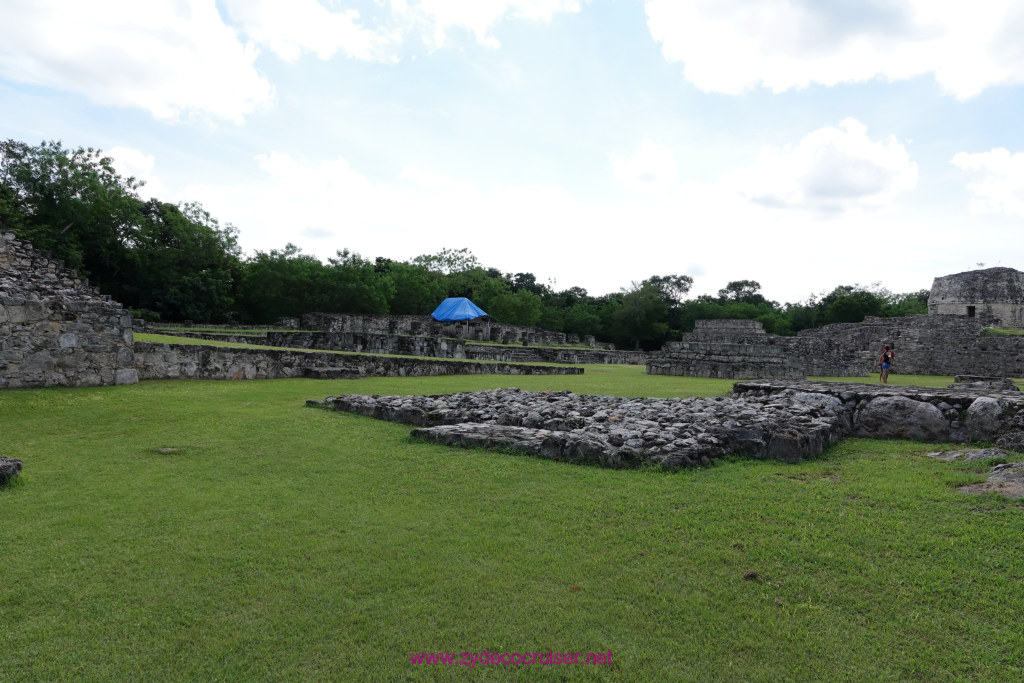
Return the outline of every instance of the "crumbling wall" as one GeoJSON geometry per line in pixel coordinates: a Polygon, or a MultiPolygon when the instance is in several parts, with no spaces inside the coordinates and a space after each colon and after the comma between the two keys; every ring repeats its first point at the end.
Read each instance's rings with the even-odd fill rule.
{"type": "Polygon", "coordinates": [[[269,331],[265,343],[271,346],[419,356],[429,357],[527,363],[545,362],[570,363],[643,364],[646,359],[646,353],[586,348],[559,348],[528,345],[493,345],[477,343],[454,337],[410,335],[353,331],[333,332],[309,331],[269,331]]]}
{"type": "Polygon", "coordinates": [[[184,344],[168,344],[136,342],[136,359],[141,379],[203,379],[238,380],[292,378],[341,379],[387,376],[432,376],[478,374],[530,375],[535,374],[582,374],[583,368],[567,366],[546,366],[493,363],[357,354],[322,353],[273,349],[250,349],[184,344]]]}
{"type": "Polygon", "coordinates": [[[734,379],[752,378],[769,379],[803,379],[808,376],[864,376],[868,369],[860,354],[826,337],[814,338],[785,337],[766,333],[758,320],[696,320],[694,332],[683,335],[682,341],[667,343],[659,353],[650,354],[646,364],[647,374],[734,379]]]}
{"type": "Polygon", "coordinates": [[[908,374],[941,375],[955,375],[962,374],[1013,377],[1024,377],[1024,335],[985,334],[985,324],[976,317],[945,315],[910,315],[897,318],[868,317],[863,323],[838,323],[798,333],[798,338],[812,338],[827,339],[852,352],[859,349],[871,362],[872,368],[884,345],[892,345],[896,353],[894,367],[897,372],[908,374]]]}
{"type": "Polygon", "coordinates": [[[486,319],[459,323],[441,323],[429,316],[413,315],[393,315],[311,313],[302,315],[300,329],[327,332],[353,332],[434,337],[439,336],[505,344],[555,344],[582,343],[595,348],[614,349],[613,344],[597,343],[592,335],[581,339],[577,336],[530,327],[505,324],[486,319]]]}
{"type": "Polygon", "coordinates": [[[92,386],[137,383],[138,374],[134,366],[132,316],[121,305],[102,295],[60,262],[9,233],[0,233],[0,388],[63,386],[92,386]]]}
{"type": "Polygon", "coordinates": [[[1024,273],[1011,268],[997,267],[987,269],[971,271],[935,278],[929,295],[928,310],[930,315],[953,315],[979,318],[983,322],[1010,328],[1024,329],[1024,273]]]}

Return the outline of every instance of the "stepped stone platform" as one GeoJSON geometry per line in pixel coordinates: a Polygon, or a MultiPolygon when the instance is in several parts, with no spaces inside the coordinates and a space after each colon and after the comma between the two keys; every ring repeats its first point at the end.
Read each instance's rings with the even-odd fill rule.
{"type": "Polygon", "coordinates": [[[777,381],[736,383],[732,397],[669,399],[578,395],[567,391],[529,392],[514,388],[431,396],[383,396],[347,395],[306,402],[310,405],[413,425],[412,435],[448,445],[497,447],[554,459],[613,467],[661,466],[668,469],[709,464],[711,460],[730,454],[795,462],[821,454],[826,447],[846,436],[914,439],[939,442],[947,441],[994,440],[1010,450],[1024,450],[1024,397],[1018,392],[979,392],[857,384],[777,381]]]}
{"type": "Polygon", "coordinates": [[[644,364],[648,354],[638,351],[623,351],[584,347],[544,346],[545,341],[518,344],[474,343],[470,340],[440,336],[406,335],[360,331],[287,331],[275,330],[267,333],[265,344],[281,347],[410,355],[443,358],[528,363],[552,363],[575,364],[584,363],[607,364],[644,364]]]}
{"type": "Polygon", "coordinates": [[[725,319],[721,320],[698,320],[692,333],[685,333],[681,341],[666,343],[661,351],[649,354],[646,363],[648,374],[657,375],[706,377],[736,379],[804,379],[808,376],[836,376],[851,377],[864,376],[870,367],[860,353],[823,338],[787,337],[766,333],[761,322],[754,320],[725,319]]]}
{"type": "Polygon", "coordinates": [[[583,374],[584,368],[575,366],[554,366],[502,363],[493,363],[361,354],[347,354],[269,349],[226,348],[213,345],[135,342],[135,360],[140,379],[224,379],[235,380],[293,378],[332,379],[351,379],[363,377],[402,376],[433,376],[475,374],[531,375],[540,374],[583,374]]]}

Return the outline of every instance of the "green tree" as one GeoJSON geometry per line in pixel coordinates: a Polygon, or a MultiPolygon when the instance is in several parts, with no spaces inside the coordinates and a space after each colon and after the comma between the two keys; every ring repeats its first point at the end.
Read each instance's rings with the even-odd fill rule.
{"type": "Polygon", "coordinates": [[[337,252],[335,257],[328,259],[329,267],[324,271],[325,286],[319,307],[327,312],[381,314],[389,312],[389,299],[394,296],[395,286],[391,279],[375,271],[374,264],[358,255],[346,249],[337,252]]]}
{"type": "Polygon", "coordinates": [[[476,257],[466,248],[456,250],[445,248],[435,254],[417,256],[411,260],[411,264],[422,266],[431,271],[447,275],[475,269],[483,268],[476,257]]]}
{"type": "Polygon", "coordinates": [[[587,335],[600,336],[606,338],[611,338],[605,333],[598,306],[588,300],[579,300],[565,310],[563,328],[565,332],[583,336],[587,335]]]}
{"type": "Polygon", "coordinates": [[[660,288],[650,282],[640,283],[634,282],[630,288],[623,291],[620,308],[613,313],[614,329],[619,341],[632,345],[638,351],[643,344],[647,348],[657,347],[663,342],[669,330],[667,319],[669,310],[660,288]]]}
{"type": "Polygon", "coordinates": [[[492,305],[503,295],[511,292],[509,283],[500,272],[494,269],[474,268],[460,271],[449,274],[446,279],[448,297],[467,297],[490,314],[492,305]]]}
{"type": "Polygon", "coordinates": [[[826,324],[841,322],[862,322],[866,316],[880,316],[887,303],[884,297],[856,285],[850,286],[838,286],[821,300],[819,304],[822,312],[821,323],[826,324]]]}
{"type": "Polygon", "coordinates": [[[241,271],[240,250],[237,244],[237,230],[232,226],[220,227],[217,221],[197,203],[185,204],[178,206],[153,199],[142,206],[142,220],[132,239],[130,257],[132,268],[125,278],[116,284],[115,298],[130,307],[154,311],[164,320],[192,320],[196,322],[222,322],[229,319],[233,311],[235,281],[241,271]]]}
{"type": "Polygon", "coordinates": [[[510,286],[513,292],[518,292],[522,290],[528,291],[540,296],[545,296],[551,293],[550,287],[544,284],[537,282],[536,276],[531,273],[527,273],[521,272],[514,275],[506,275],[504,278],[510,282],[510,286]]]}
{"type": "Polygon", "coordinates": [[[516,292],[502,292],[488,302],[488,307],[484,309],[496,321],[510,324],[528,326],[536,326],[540,320],[542,311],[541,298],[536,294],[527,290],[520,290],[516,292]]]}
{"type": "Polygon", "coordinates": [[[748,303],[758,304],[766,301],[764,297],[760,294],[761,286],[757,281],[749,280],[730,281],[723,289],[718,290],[718,298],[748,303]]]}
{"type": "Polygon", "coordinates": [[[391,313],[400,314],[426,315],[432,312],[446,296],[446,289],[442,276],[421,266],[378,258],[375,270],[390,280],[393,286],[393,293],[387,304],[391,313]]]}
{"type": "Polygon", "coordinates": [[[656,288],[661,294],[666,303],[671,306],[679,305],[685,298],[692,286],[693,282],[693,278],[687,275],[667,275],[665,276],[653,276],[644,281],[644,284],[648,284],[656,288]]]}
{"type": "Polygon", "coordinates": [[[928,310],[928,300],[930,296],[930,290],[925,289],[914,292],[894,295],[889,298],[889,305],[884,314],[891,317],[915,314],[927,314],[928,310]]]}
{"type": "Polygon", "coordinates": [[[108,292],[124,274],[129,265],[129,246],[140,225],[142,203],[135,191],[142,185],[137,179],[121,177],[112,167],[112,160],[93,148],[67,149],[59,142],[44,142],[35,147],[12,139],[0,144],[0,224],[16,230],[18,235],[38,248],[46,249],[108,292]]]}
{"type": "Polygon", "coordinates": [[[244,320],[255,323],[274,323],[279,317],[296,316],[324,309],[325,296],[324,292],[328,284],[326,268],[315,256],[302,254],[300,248],[289,242],[283,250],[257,251],[252,258],[243,264],[242,275],[238,293],[238,305],[244,320]]]}

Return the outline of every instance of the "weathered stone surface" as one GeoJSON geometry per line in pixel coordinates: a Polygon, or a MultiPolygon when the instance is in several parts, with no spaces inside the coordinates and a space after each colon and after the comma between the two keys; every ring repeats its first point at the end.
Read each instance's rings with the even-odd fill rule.
{"type": "Polygon", "coordinates": [[[998,391],[1020,391],[1019,387],[1015,384],[1011,378],[1005,377],[991,377],[972,375],[956,375],[954,378],[954,384],[948,385],[948,388],[953,389],[997,390],[998,391]]]}
{"type": "Polygon", "coordinates": [[[994,493],[1011,498],[1024,498],[1024,462],[1014,462],[996,465],[990,471],[989,476],[985,482],[959,487],[961,492],[977,494],[986,493],[994,493]]]}
{"type": "Polygon", "coordinates": [[[131,352],[131,316],[120,305],[101,295],[62,264],[9,233],[0,233],[0,388],[64,386],[89,386],[136,382],[131,352]]]}
{"type": "Polygon", "coordinates": [[[479,341],[520,345],[581,343],[596,349],[614,350],[614,345],[596,342],[591,335],[582,337],[540,329],[499,323],[487,318],[462,323],[438,322],[428,315],[392,315],[317,313],[304,314],[301,319],[301,329],[333,333],[338,332],[347,332],[436,337],[452,337],[469,341],[479,341]]]}
{"type": "Polygon", "coordinates": [[[759,321],[726,319],[722,320],[698,320],[692,333],[684,334],[681,342],[668,342],[660,352],[649,355],[646,365],[648,374],[723,378],[802,379],[809,375],[842,376],[861,376],[867,373],[859,351],[845,349],[827,339],[778,336],[766,333],[759,321]]]}
{"type": "MultiPolygon", "coordinates": [[[[980,416],[976,428],[984,435],[980,440],[991,440],[997,436],[1010,441],[1024,435],[1024,393],[1013,391],[991,391],[958,388],[954,390],[924,387],[828,382],[796,382],[777,380],[734,383],[734,395],[769,395],[794,391],[822,394],[838,398],[844,406],[853,406],[851,432],[859,436],[869,436],[962,442],[973,438],[960,418],[968,415],[973,404],[982,397],[996,401],[1001,408],[995,432],[991,432],[993,425],[981,428],[980,416]],[[877,403],[870,411],[866,408],[879,399],[895,397],[930,406],[915,408],[907,402],[902,409],[923,416],[939,436],[932,439],[919,420],[906,420],[901,413],[885,408],[885,402],[877,403]],[[935,410],[946,423],[945,428],[940,425],[935,410]]],[[[974,410],[980,415],[992,409],[980,407],[974,410]]],[[[1014,448],[1008,445],[999,444],[1003,448],[1014,448]]]]}
{"type": "Polygon", "coordinates": [[[1008,458],[1010,454],[1000,448],[985,448],[983,449],[965,449],[933,452],[927,453],[927,456],[948,462],[957,461],[972,462],[977,460],[981,460],[999,458],[1008,458]]]}
{"type": "Polygon", "coordinates": [[[294,377],[325,379],[345,379],[376,376],[431,376],[473,374],[533,375],[538,374],[583,374],[583,367],[553,366],[444,360],[440,359],[310,352],[267,349],[244,349],[197,345],[183,345],[136,342],[134,356],[140,379],[270,379],[294,377]]]}
{"type": "MultiPolygon", "coordinates": [[[[467,339],[438,336],[399,334],[368,331],[297,331],[270,331],[264,343],[273,346],[296,348],[350,351],[380,354],[397,354],[429,357],[523,363],[566,363],[643,364],[648,357],[644,352],[589,348],[547,347],[541,339],[529,344],[480,344],[467,339]]],[[[558,333],[555,338],[564,339],[564,333],[558,333]]],[[[436,327],[442,324],[431,320],[436,327]]]]}
{"type": "Polygon", "coordinates": [[[16,459],[4,457],[0,457],[0,486],[5,485],[13,478],[20,475],[22,469],[23,463],[20,459],[16,459]]]}
{"type": "Polygon", "coordinates": [[[995,444],[998,448],[1010,451],[1024,452],[1024,432],[1018,431],[1012,431],[1003,434],[995,440],[995,444]]]}
{"type": "Polygon", "coordinates": [[[934,375],[968,375],[1011,377],[1024,377],[1024,335],[986,334],[986,324],[976,317],[945,315],[909,315],[897,318],[867,317],[863,323],[838,323],[798,332],[798,338],[818,338],[827,340],[848,352],[863,354],[866,369],[878,373],[877,359],[883,346],[889,343],[896,351],[894,370],[899,373],[934,375]]]}
{"type": "Polygon", "coordinates": [[[972,440],[983,441],[989,441],[995,438],[1001,426],[1000,418],[1003,412],[1003,408],[999,400],[986,396],[981,396],[974,401],[966,412],[965,425],[968,437],[972,440]]]}
{"type": "Polygon", "coordinates": [[[916,401],[910,398],[899,396],[882,396],[873,399],[861,410],[855,416],[856,427],[854,433],[858,436],[882,438],[905,438],[928,441],[943,441],[951,439],[951,426],[939,409],[927,402],[916,401]]]}
{"type": "Polygon", "coordinates": [[[578,395],[568,392],[525,392],[514,388],[439,396],[375,396],[349,395],[308,402],[314,405],[418,426],[415,436],[455,445],[497,445],[554,459],[616,467],[632,467],[648,464],[674,468],[705,464],[728,453],[793,461],[818,454],[840,438],[849,425],[849,411],[835,398],[796,392],[769,398],[644,399],[578,395]]]}
{"type": "MultiPolygon", "coordinates": [[[[969,436],[958,420],[981,397],[976,392],[844,383],[764,381],[735,383],[732,397],[669,399],[647,399],[578,395],[568,392],[527,392],[511,389],[433,396],[380,396],[348,395],[306,402],[316,406],[414,425],[416,436],[447,444],[498,446],[556,459],[615,467],[650,465],[673,468],[705,464],[726,454],[793,462],[818,454],[845,435],[942,441],[965,441],[969,436]]],[[[1015,429],[1024,421],[1024,394],[1005,392],[999,395],[998,430],[1015,429]]],[[[984,406],[975,412],[986,414],[984,406]]]]}
{"type": "Polygon", "coordinates": [[[962,315],[982,319],[1006,327],[1024,327],[1024,273],[1008,267],[994,267],[934,278],[928,302],[929,313],[933,315],[962,315]]]}

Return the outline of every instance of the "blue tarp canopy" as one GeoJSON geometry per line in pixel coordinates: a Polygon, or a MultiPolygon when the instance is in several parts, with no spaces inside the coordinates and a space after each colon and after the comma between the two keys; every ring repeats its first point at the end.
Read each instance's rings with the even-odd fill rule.
{"type": "Polygon", "coordinates": [[[448,298],[443,301],[431,315],[436,320],[442,322],[448,322],[472,320],[488,314],[467,298],[461,297],[456,298],[448,298]]]}

